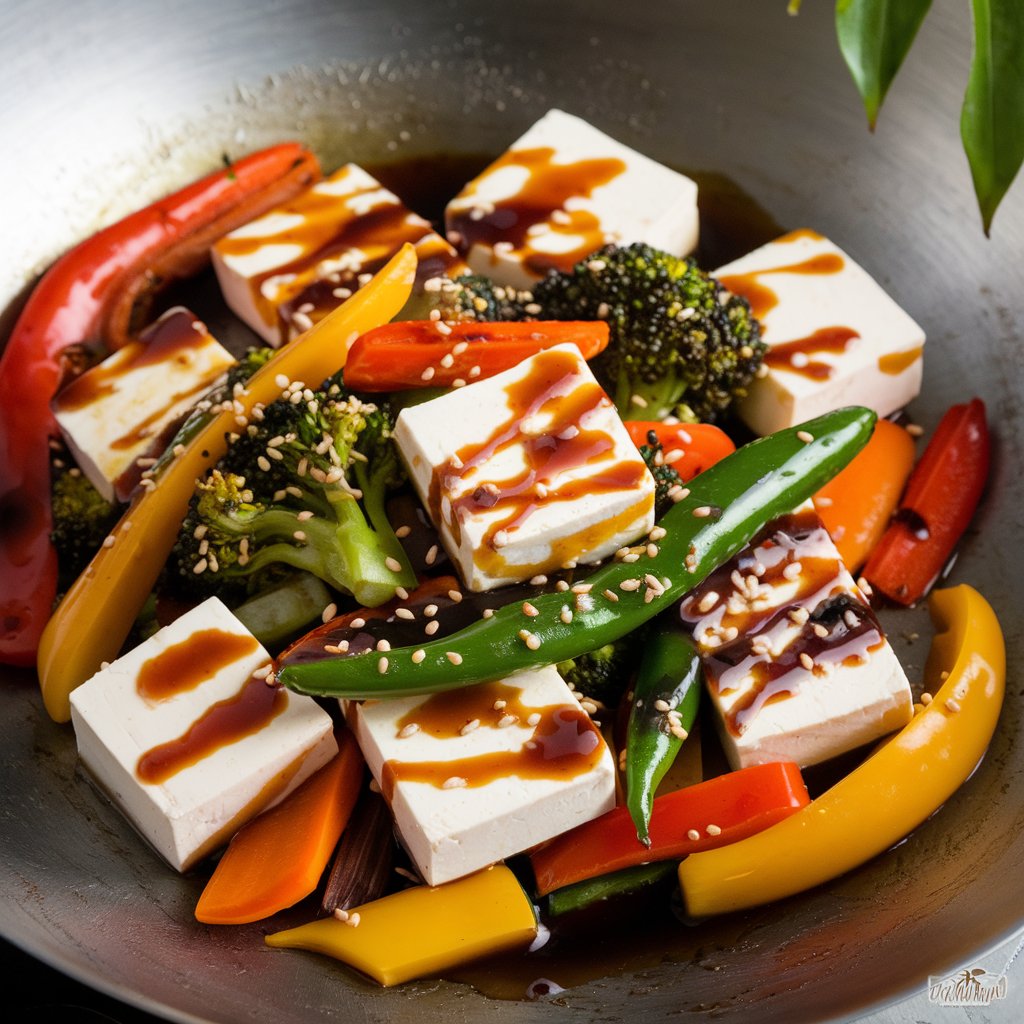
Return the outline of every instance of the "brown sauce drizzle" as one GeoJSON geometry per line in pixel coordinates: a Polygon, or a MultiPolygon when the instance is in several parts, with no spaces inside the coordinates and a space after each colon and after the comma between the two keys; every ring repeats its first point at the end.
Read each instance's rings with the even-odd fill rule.
{"type": "Polygon", "coordinates": [[[268,685],[264,679],[251,676],[236,695],[211,706],[179,738],[158,745],[141,755],[136,767],[136,775],[143,783],[158,784],[225,747],[261,730],[288,706],[287,693],[279,687],[268,685]]]}
{"type": "MultiPolygon", "coordinates": [[[[496,202],[489,209],[481,206],[459,211],[449,216],[449,233],[457,233],[460,252],[468,253],[474,244],[493,248],[498,243],[506,243],[520,255],[526,267],[539,277],[551,269],[568,270],[577,262],[604,244],[605,237],[599,220],[591,211],[565,208],[570,199],[592,196],[594,190],[608,183],[626,170],[624,162],[617,158],[595,158],[566,163],[554,162],[555,152],[550,146],[508,151],[487,170],[488,176],[506,167],[524,168],[529,174],[516,195],[496,202]],[[556,254],[535,250],[530,243],[531,228],[542,224],[545,231],[580,238],[571,251],[556,254]],[[559,212],[562,223],[551,221],[554,212],[559,212]]],[[[465,190],[471,197],[476,190],[477,183],[472,181],[465,190]]]]}
{"type": "Polygon", "coordinates": [[[218,245],[218,252],[227,257],[248,255],[269,244],[291,244],[299,246],[303,254],[250,279],[251,294],[257,310],[268,326],[279,322],[286,336],[296,314],[301,312],[315,324],[344,300],[333,292],[337,289],[358,290],[360,275],[376,273],[405,242],[415,245],[420,262],[417,272],[418,282],[441,273],[459,261],[452,249],[432,231],[430,225],[393,198],[382,197],[378,204],[360,214],[345,208],[346,219],[338,220],[343,208],[361,197],[380,192],[380,187],[373,184],[342,196],[309,191],[281,208],[280,212],[301,218],[301,222],[288,230],[265,236],[226,237],[218,245]],[[264,293],[264,285],[273,278],[296,279],[298,287],[281,284],[285,291],[284,302],[264,293]],[[314,278],[318,265],[333,258],[342,264],[324,279],[314,278]],[[344,260],[345,254],[351,254],[351,260],[344,260]]]}
{"type": "Polygon", "coordinates": [[[874,613],[847,590],[840,576],[846,573],[815,513],[802,511],[774,520],[749,548],[720,568],[684,600],[679,611],[683,620],[692,626],[699,641],[707,630],[737,629],[736,639],[702,651],[707,683],[721,695],[742,689],[743,693],[726,714],[726,726],[733,735],[741,735],[764,706],[792,696],[811,679],[822,676],[836,668],[861,664],[884,643],[884,635],[874,613]],[[782,650],[764,653],[755,642],[764,637],[774,648],[774,639],[794,626],[788,614],[798,607],[808,610],[809,618],[782,650]],[[770,591],[766,601],[746,601],[741,583],[752,575],[757,564],[764,568],[757,581],[770,591]],[[770,590],[794,585],[796,589],[783,605],[771,599],[770,590]],[[787,565],[800,564],[799,574],[794,581],[786,576],[787,565]],[[816,666],[808,672],[800,660],[803,653],[812,658],[816,666]],[[824,627],[826,634],[819,637],[814,626],[824,627]],[[705,600],[710,607],[700,610],[705,600]]]}
{"type": "MultiPolygon", "coordinates": [[[[585,494],[601,494],[637,488],[647,473],[641,461],[615,462],[607,456],[615,442],[605,430],[589,429],[583,425],[591,414],[611,403],[598,384],[581,378],[578,356],[568,352],[547,349],[536,356],[530,374],[506,387],[510,416],[483,442],[467,445],[434,471],[428,501],[434,522],[447,522],[457,545],[460,541],[462,520],[486,508],[495,513],[476,554],[477,564],[496,577],[510,570],[495,540],[500,530],[509,533],[522,526],[538,508],[576,499],[585,494]],[[522,446],[526,465],[520,473],[505,480],[480,479],[474,488],[466,483],[472,475],[481,475],[492,458],[512,447],[522,446]],[[591,466],[587,475],[559,483],[560,475],[591,466]],[[535,418],[544,420],[543,432],[535,434],[525,430],[535,418]]],[[[652,497],[647,495],[622,515],[568,538],[535,567],[515,564],[513,576],[559,566],[568,559],[591,550],[646,512],[652,497]]]]}
{"type": "Polygon", "coordinates": [[[174,359],[183,364],[192,361],[194,349],[202,346],[207,336],[204,329],[196,329],[194,316],[186,310],[180,310],[164,316],[141,334],[138,340],[127,345],[118,352],[117,357],[100,364],[77,377],[54,398],[54,408],[63,411],[79,410],[115,392],[119,381],[136,369],[174,359]]]}
{"type": "Polygon", "coordinates": [[[504,715],[513,715],[525,724],[532,714],[538,716],[532,735],[521,748],[482,754],[453,760],[416,762],[386,761],[382,775],[382,792],[389,801],[397,783],[404,781],[425,782],[441,789],[448,779],[460,778],[467,787],[483,786],[502,778],[513,776],[523,779],[571,779],[592,770],[600,761],[603,751],[600,734],[585,712],[574,706],[565,704],[533,707],[521,703],[522,690],[503,682],[495,682],[435,695],[411,710],[398,722],[398,731],[413,722],[429,734],[441,738],[458,736],[469,722],[476,720],[479,728],[497,728],[504,715]],[[495,710],[495,701],[505,701],[504,707],[495,710]]]}
{"type": "MultiPolygon", "coordinates": [[[[770,267],[739,274],[725,275],[719,279],[721,285],[730,292],[746,298],[755,317],[761,319],[778,304],[778,294],[759,280],[764,276],[771,274],[828,275],[840,272],[845,265],[845,261],[839,253],[827,252],[810,257],[803,261],[778,267],[770,267]]],[[[790,240],[790,236],[786,236],[785,240],[790,240]]]]}
{"type": "Polygon", "coordinates": [[[861,336],[850,327],[832,326],[819,329],[805,337],[770,346],[764,356],[764,362],[774,369],[800,374],[814,380],[827,380],[834,376],[835,366],[826,362],[809,358],[820,353],[841,354],[847,350],[852,341],[861,336]]]}
{"type": "Polygon", "coordinates": [[[138,675],[136,686],[139,696],[150,701],[161,701],[192,690],[211,678],[228,665],[256,651],[259,645],[254,637],[213,628],[196,632],[185,640],[169,647],[159,654],[143,663],[138,675]]]}
{"type": "Polygon", "coordinates": [[[922,345],[907,350],[885,354],[879,357],[878,364],[880,371],[886,374],[895,376],[901,373],[921,358],[923,351],[922,345]]]}
{"type": "Polygon", "coordinates": [[[210,389],[210,381],[204,380],[188,391],[176,392],[167,398],[163,406],[155,410],[137,424],[128,432],[110,442],[110,448],[120,451],[133,449],[141,443],[152,438],[157,428],[162,426],[167,417],[181,404],[187,402],[194,403],[210,389]]]}

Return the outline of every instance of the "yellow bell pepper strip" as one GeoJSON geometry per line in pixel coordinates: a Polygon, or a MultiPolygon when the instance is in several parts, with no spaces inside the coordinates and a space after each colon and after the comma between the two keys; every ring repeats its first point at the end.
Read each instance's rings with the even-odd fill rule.
{"type": "Polygon", "coordinates": [[[698,917],[748,908],[781,899],[835,878],[891,847],[926,819],[953,794],[975,768],[991,740],[1003,700],[1005,673],[1005,645],[993,608],[973,588],[963,585],[933,592],[928,605],[937,629],[925,669],[925,687],[935,694],[911,722],[848,775],[805,808],[767,830],[728,847],[693,855],[679,866],[679,880],[688,913],[698,917]]]}
{"type": "MultiPolygon", "coordinates": [[[[45,707],[53,719],[62,723],[70,718],[69,693],[98,670],[102,661],[114,660],[170,553],[198,477],[203,476],[226,451],[229,434],[240,429],[234,407],[219,412],[163,472],[158,483],[143,492],[127,511],[83,574],[74,583],[45,627],[40,643],[37,666],[45,707]]],[[[366,286],[303,335],[277,352],[247,383],[245,393],[238,396],[244,419],[257,404],[267,405],[281,395],[280,377],[317,384],[342,369],[349,346],[361,333],[389,320],[403,305],[411,291],[417,263],[413,246],[407,244],[366,286]]]]}
{"type": "Polygon", "coordinates": [[[330,917],[266,936],[265,942],[271,947],[303,949],[335,957],[387,986],[438,973],[486,955],[516,949],[525,949],[536,936],[537,926],[533,905],[511,871],[499,864],[438,887],[417,886],[343,913],[347,920],[330,917]]]}

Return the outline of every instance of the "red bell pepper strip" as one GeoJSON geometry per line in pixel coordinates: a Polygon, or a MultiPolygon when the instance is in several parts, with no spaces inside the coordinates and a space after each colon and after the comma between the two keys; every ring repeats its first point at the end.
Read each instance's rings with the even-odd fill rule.
{"type": "Polygon", "coordinates": [[[650,847],[641,843],[627,807],[620,806],[555,838],[530,854],[539,896],[585,879],[648,862],[681,859],[692,853],[712,849],[743,839],[779,822],[810,802],[798,765],[780,762],[744,768],[656,798],[649,828],[650,847]]]}
{"type": "Polygon", "coordinates": [[[608,325],[602,321],[467,322],[450,326],[433,321],[400,321],[384,325],[361,336],[350,348],[344,374],[345,385],[357,391],[382,392],[428,387],[450,387],[460,380],[467,383],[492,376],[513,366],[542,350],[564,343],[575,343],[586,360],[594,357],[608,345],[608,325]]]}
{"type": "Polygon", "coordinates": [[[657,421],[630,420],[623,422],[631,438],[638,448],[649,444],[649,432],[654,432],[666,458],[685,482],[692,479],[726,456],[735,451],[735,445],[726,433],[716,426],[705,423],[668,424],[657,421]],[[682,455],[671,455],[679,451],[682,455]]]}
{"type": "Polygon", "coordinates": [[[282,202],[317,180],[320,173],[316,158],[297,143],[287,143],[253,154],[106,228],[68,252],[49,269],[30,296],[0,358],[0,663],[27,666],[34,664],[40,634],[51,611],[56,589],[56,560],[51,543],[49,438],[57,432],[49,404],[61,381],[61,354],[72,344],[117,348],[126,341],[133,321],[157,287],[200,269],[215,239],[282,202]]]}
{"type": "Polygon", "coordinates": [[[987,480],[990,461],[990,440],[984,404],[977,398],[966,404],[953,406],[946,412],[921,458],[911,474],[896,514],[865,566],[863,574],[874,589],[899,604],[910,605],[922,598],[935,582],[972,517],[987,480]]]}

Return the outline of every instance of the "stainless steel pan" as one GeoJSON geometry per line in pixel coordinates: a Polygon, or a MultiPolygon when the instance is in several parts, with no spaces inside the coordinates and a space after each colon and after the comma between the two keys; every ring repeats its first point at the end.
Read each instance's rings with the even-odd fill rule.
{"type": "MultiPolygon", "coordinates": [[[[566,993],[557,1003],[493,1002],[467,988],[433,981],[382,992],[328,961],[264,950],[259,926],[211,931],[191,920],[200,882],[167,872],[76,772],[72,736],[43,717],[31,677],[17,674],[0,688],[0,932],[78,978],[177,1020],[421,1020],[433,1014],[464,1021],[620,1020],[640,1013],[651,1022],[701,1010],[722,1021],[782,1021],[847,1016],[880,1004],[980,955],[1024,924],[1024,750],[1019,740],[1023,688],[1018,548],[1024,499],[1017,459],[1022,446],[1024,189],[1010,194],[987,241],[980,230],[956,127],[968,51],[967,4],[938,1],[872,136],[834,46],[828,3],[808,4],[798,19],[787,18],[783,0],[717,3],[509,0],[505,3],[339,0],[179,0],[174,4],[125,0],[7,0],[0,10],[0,91],[6,152],[0,164],[0,296],[11,301],[38,269],[77,237],[232,154],[290,136],[306,139],[330,164],[442,151],[498,151],[550,105],[576,112],[653,156],[687,168],[722,171],[783,226],[814,226],[838,241],[882,282],[928,331],[925,394],[913,407],[914,418],[930,429],[946,406],[976,394],[985,397],[998,438],[994,475],[985,505],[953,571],[987,595],[1000,613],[1009,643],[1009,699],[995,743],[979,770],[947,806],[898,848],[835,883],[779,905],[677,933],[642,969],[628,968],[566,993]]],[[[895,639],[912,677],[922,664],[927,644],[895,639]]]]}

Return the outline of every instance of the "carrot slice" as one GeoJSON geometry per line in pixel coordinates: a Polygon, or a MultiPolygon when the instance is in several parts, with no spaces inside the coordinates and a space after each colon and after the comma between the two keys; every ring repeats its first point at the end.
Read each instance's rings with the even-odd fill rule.
{"type": "Polygon", "coordinates": [[[635,445],[639,448],[649,444],[649,433],[653,431],[658,442],[662,445],[665,458],[684,481],[689,481],[735,450],[735,445],[725,432],[713,424],[697,423],[668,424],[657,421],[628,420],[623,423],[635,445]]]}
{"type": "Polygon", "coordinates": [[[261,920],[297,903],[315,889],[349,817],[362,786],[364,761],[350,732],[340,734],[338,755],[281,803],[244,826],[232,840],[201,895],[195,911],[196,920],[210,924],[240,924],[261,920]]]}
{"type": "Polygon", "coordinates": [[[599,321],[468,322],[452,325],[431,321],[401,321],[383,325],[360,336],[349,350],[344,375],[346,386],[358,391],[381,392],[428,387],[450,387],[460,380],[465,383],[492,376],[547,348],[566,343],[576,344],[585,359],[591,359],[607,346],[609,335],[607,322],[599,321]]]}
{"type": "Polygon", "coordinates": [[[896,508],[913,466],[915,454],[913,440],[904,428],[888,420],[879,419],[869,442],[848,465],[817,493],[814,500],[817,512],[836,545],[843,561],[851,572],[856,572],[864,563],[881,538],[896,508]]]}

